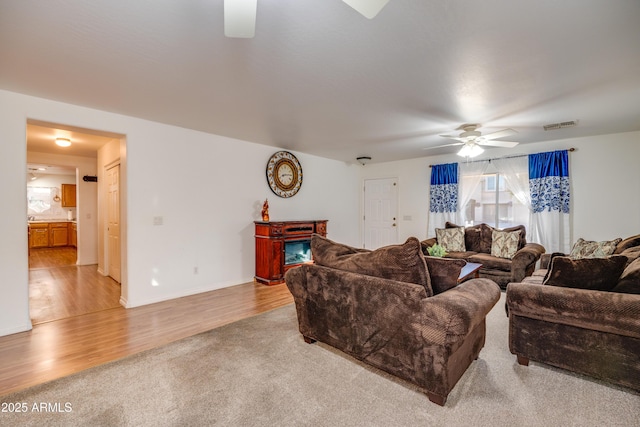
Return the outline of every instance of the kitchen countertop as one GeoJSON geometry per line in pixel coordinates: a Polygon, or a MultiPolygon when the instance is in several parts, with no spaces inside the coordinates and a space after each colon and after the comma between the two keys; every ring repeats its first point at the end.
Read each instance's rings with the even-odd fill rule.
{"type": "Polygon", "coordinates": [[[74,220],[62,219],[46,219],[41,220],[30,220],[29,219],[28,224],[48,223],[68,222],[72,223],[76,223],[77,222],[74,218],[74,220]]]}

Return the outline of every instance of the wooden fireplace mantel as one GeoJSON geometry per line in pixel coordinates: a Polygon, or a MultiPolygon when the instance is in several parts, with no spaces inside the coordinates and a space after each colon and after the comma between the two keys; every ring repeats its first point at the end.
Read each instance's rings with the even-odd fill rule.
{"type": "Polygon", "coordinates": [[[285,263],[285,244],[290,243],[310,241],[312,233],[326,236],[327,220],[310,220],[308,221],[255,221],[255,280],[260,283],[271,285],[279,284],[284,282],[284,275],[287,270],[301,265],[301,263],[285,263]]]}

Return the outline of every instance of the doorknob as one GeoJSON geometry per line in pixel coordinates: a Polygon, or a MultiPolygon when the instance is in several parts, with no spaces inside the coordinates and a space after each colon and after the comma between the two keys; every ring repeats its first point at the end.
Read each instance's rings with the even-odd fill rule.
{"type": "Polygon", "coordinates": [[[396,223],[393,223],[392,226],[395,227],[396,225],[396,223]]]}

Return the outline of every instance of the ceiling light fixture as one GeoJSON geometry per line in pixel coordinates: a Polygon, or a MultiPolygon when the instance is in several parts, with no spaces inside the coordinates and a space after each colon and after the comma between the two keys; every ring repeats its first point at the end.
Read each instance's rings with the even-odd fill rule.
{"type": "Polygon", "coordinates": [[[364,16],[369,19],[374,18],[382,9],[388,2],[390,0],[343,0],[343,2],[350,6],[364,16]]]}
{"type": "Polygon", "coordinates": [[[56,138],[55,142],[56,144],[57,145],[61,147],[68,147],[72,144],[71,143],[70,139],[66,138],[56,138]]]}
{"type": "Polygon", "coordinates": [[[358,156],[356,160],[363,166],[367,164],[372,158],[368,156],[360,156],[359,158],[358,156]]]}
{"type": "Polygon", "coordinates": [[[225,0],[224,5],[224,29],[226,37],[237,38],[253,38],[255,34],[255,27],[257,7],[257,0],[225,0]]]}
{"type": "Polygon", "coordinates": [[[484,149],[478,145],[474,143],[466,143],[462,147],[457,154],[460,156],[465,157],[472,158],[477,156],[484,152],[484,149]]]}

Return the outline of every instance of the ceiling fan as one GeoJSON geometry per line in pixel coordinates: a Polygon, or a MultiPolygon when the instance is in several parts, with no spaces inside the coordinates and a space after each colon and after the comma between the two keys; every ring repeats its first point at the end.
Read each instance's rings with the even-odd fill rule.
{"type": "Polygon", "coordinates": [[[477,129],[482,125],[478,124],[465,124],[460,126],[457,130],[464,130],[459,136],[451,135],[439,135],[442,137],[455,140],[460,142],[424,148],[431,149],[461,145],[463,146],[457,154],[464,157],[475,157],[484,151],[483,146],[501,147],[510,148],[517,146],[519,142],[503,141],[496,141],[496,139],[506,137],[518,133],[514,130],[509,128],[483,135],[477,129]]]}
{"type": "MultiPolygon", "coordinates": [[[[224,0],[224,18],[225,36],[235,38],[252,38],[255,34],[255,28],[257,4],[257,0],[224,0]]],[[[371,19],[376,16],[389,0],[341,0],[345,3],[360,13],[367,18],[371,19]]]]}

